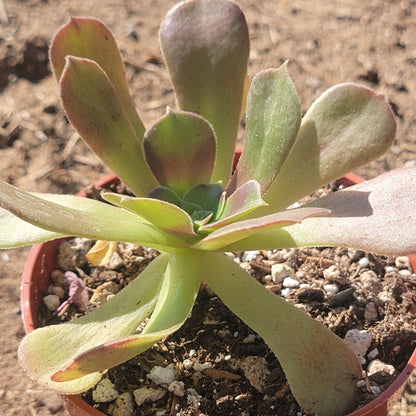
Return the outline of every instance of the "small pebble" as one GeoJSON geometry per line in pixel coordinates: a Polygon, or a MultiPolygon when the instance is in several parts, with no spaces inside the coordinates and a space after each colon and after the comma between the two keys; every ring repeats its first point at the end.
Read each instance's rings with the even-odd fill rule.
{"type": "Polygon", "coordinates": [[[371,270],[363,272],[360,276],[360,279],[365,290],[374,295],[378,294],[382,288],[382,286],[380,280],[375,272],[371,270]]]}
{"type": "Polygon", "coordinates": [[[331,282],[335,282],[339,280],[341,273],[339,269],[336,265],[332,265],[326,269],[323,270],[323,275],[325,279],[331,282]]]}
{"type": "Polygon", "coordinates": [[[241,365],[241,369],[244,373],[245,376],[252,386],[262,393],[265,387],[266,378],[269,372],[267,366],[267,361],[263,357],[257,356],[248,356],[242,361],[241,365]]]}
{"type": "Polygon", "coordinates": [[[333,283],[331,284],[327,284],[323,286],[323,288],[328,295],[333,295],[339,292],[339,286],[337,284],[333,283]]]}
{"type": "Polygon", "coordinates": [[[368,257],[362,257],[358,262],[360,266],[361,267],[365,268],[368,267],[370,262],[369,261],[368,257]]]}
{"type": "Polygon", "coordinates": [[[154,383],[160,385],[168,385],[175,381],[176,375],[176,370],[174,364],[170,364],[166,367],[154,366],[151,370],[147,377],[154,383]]]}
{"type": "Polygon", "coordinates": [[[277,284],[282,283],[284,279],[293,275],[294,271],[291,267],[284,263],[276,263],[271,266],[271,276],[273,283],[277,284]]]}
{"type": "Polygon", "coordinates": [[[212,364],[211,362],[207,362],[203,363],[195,362],[193,366],[193,367],[195,371],[202,372],[208,368],[212,368],[212,364]]]}
{"type": "Polygon", "coordinates": [[[398,269],[409,269],[410,265],[410,262],[409,257],[405,256],[397,256],[395,260],[395,264],[398,269]]]}
{"type": "Polygon", "coordinates": [[[98,383],[92,393],[93,399],[95,402],[104,403],[112,401],[116,399],[119,394],[114,385],[108,378],[104,378],[98,383]]]}
{"type": "Polygon", "coordinates": [[[298,288],[300,284],[299,281],[290,277],[286,277],[283,281],[283,287],[291,289],[298,288]]]}
{"type": "Polygon", "coordinates": [[[134,412],[134,405],[132,397],[130,393],[126,392],[127,393],[120,394],[116,399],[114,403],[111,408],[112,410],[112,416],[133,416],[134,412]]]}
{"type": "Polygon", "coordinates": [[[249,262],[253,260],[256,260],[257,256],[261,253],[257,250],[253,250],[255,251],[245,251],[242,255],[242,261],[245,262],[249,262]]]}
{"type": "Polygon", "coordinates": [[[370,360],[374,360],[379,354],[379,350],[376,348],[374,348],[374,349],[370,351],[367,355],[367,358],[370,360]]]}
{"type": "Polygon", "coordinates": [[[252,343],[254,342],[256,338],[255,334],[249,334],[248,336],[243,339],[243,343],[252,343]]]}
{"type": "Polygon", "coordinates": [[[366,360],[365,357],[366,353],[372,342],[372,336],[369,331],[363,330],[351,329],[346,334],[344,340],[356,354],[361,364],[365,364],[366,360]]]}
{"type": "Polygon", "coordinates": [[[374,360],[370,362],[367,368],[367,373],[368,377],[374,376],[374,374],[379,373],[384,373],[388,375],[393,376],[395,372],[395,369],[393,365],[387,364],[378,359],[374,359],[374,360]]]}
{"type": "Polygon", "coordinates": [[[57,296],[61,299],[65,296],[65,291],[62,287],[58,286],[54,286],[51,288],[52,294],[53,294],[57,296]]]}
{"type": "Polygon", "coordinates": [[[366,304],[364,315],[365,320],[370,321],[374,321],[378,319],[378,313],[377,308],[374,302],[370,302],[366,304]]]}
{"type": "Polygon", "coordinates": [[[183,397],[185,393],[184,384],[184,382],[182,381],[176,381],[176,380],[169,384],[168,389],[171,392],[175,395],[179,397],[183,397]]]}
{"type": "Polygon", "coordinates": [[[50,311],[54,311],[59,307],[60,303],[60,297],[56,295],[48,295],[42,298],[45,305],[50,311]]]}
{"type": "Polygon", "coordinates": [[[166,393],[166,392],[167,391],[162,388],[158,387],[141,387],[141,388],[134,390],[133,393],[135,401],[138,406],[141,406],[144,402],[149,401],[153,402],[158,400],[163,397],[166,393]]]}

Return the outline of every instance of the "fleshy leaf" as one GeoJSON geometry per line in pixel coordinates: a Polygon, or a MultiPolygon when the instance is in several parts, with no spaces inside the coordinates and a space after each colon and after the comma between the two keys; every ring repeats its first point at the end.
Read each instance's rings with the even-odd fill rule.
{"type": "Polygon", "coordinates": [[[226,199],[220,218],[216,221],[205,225],[198,229],[202,231],[209,231],[214,230],[229,224],[243,217],[255,209],[266,204],[261,197],[261,193],[260,186],[256,180],[250,180],[238,188],[230,197],[226,199]]]}
{"type": "Polygon", "coordinates": [[[199,183],[209,183],[214,166],[216,153],[216,138],[211,126],[205,119],[196,114],[168,109],[167,113],[145,133],[143,145],[146,160],[154,175],[162,186],[167,186],[181,195],[189,188],[199,183]]]}
{"type": "Polygon", "coordinates": [[[377,94],[362,86],[347,83],[338,85],[330,89],[315,101],[304,117],[295,143],[280,172],[275,179],[271,187],[264,197],[269,206],[260,210],[263,215],[283,209],[322,186],[375,159],[385,152],[391,146],[395,133],[395,122],[393,114],[383,95],[377,94]]]}
{"type": "Polygon", "coordinates": [[[149,198],[135,198],[112,193],[103,193],[102,196],[106,201],[130,211],[142,217],[167,233],[179,237],[184,235],[189,237],[194,235],[192,220],[186,212],[177,206],[161,200],[149,198]]]}
{"type": "Polygon", "coordinates": [[[271,69],[262,71],[253,78],[247,99],[246,134],[243,151],[230,184],[226,191],[231,191],[252,179],[256,180],[260,185],[262,195],[267,191],[288,155],[297,135],[301,120],[301,109],[295,88],[287,70],[287,65],[285,64],[278,69],[271,69]]]}
{"type": "Polygon", "coordinates": [[[337,192],[308,205],[309,207],[316,206],[329,209],[331,213],[315,218],[309,218],[301,223],[293,225],[277,230],[261,232],[224,247],[225,251],[297,247],[336,246],[345,246],[386,255],[408,255],[416,253],[416,168],[407,168],[389,172],[373,179],[337,192]]]}
{"type": "Polygon", "coordinates": [[[180,199],[178,195],[171,189],[167,187],[162,186],[158,186],[149,192],[148,197],[148,198],[152,198],[161,200],[179,206],[180,204],[180,199]]]}
{"type": "Polygon", "coordinates": [[[257,233],[272,229],[284,227],[291,224],[298,223],[311,216],[326,214],[328,210],[324,208],[299,208],[285,211],[258,218],[244,220],[227,225],[213,232],[193,246],[202,250],[216,250],[229,251],[222,249],[223,247],[250,236],[257,233]]]}
{"type": "Polygon", "coordinates": [[[184,194],[181,203],[184,209],[189,213],[188,209],[191,209],[191,206],[193,206],[201,211],[205,211],[207,213],[206,216],[211,215],[216,216],[220,207],[221,197],[224,191],[222,187],[218,184],[198,184],[187,190],[184,194]]]}
{"type": "Polygon", "coordinates": [[[344,416],[354,405],[357,380],[362,376],[361,367],[355,354],[344,342],[319,322],[308,316],[307,314],[266,289],[231,259],[223,254],[215,253],[207,263],[203,279],[209,286],[236,315],[261,336],[275,354],[284,370],[293,394],[300,405],[305,411],[322,416],[344,416]]]}
{"type": "MultiPolygon", "coordinates": [[[[58,382],[50,380],[52,375],[69,365],[75,357],[84,352],[101,345],[127,336],[133,333],[140,324],[154,309],[165,272],[169,258],[169,254],[162,254],[150,263],[142,273],[113,298],[93,312],[74,321],[43,327],[32,332],[25,337],[19,347],[19,360],[31,377],[46,385],[50,388],[64,394],[75,394],[88,389],[98,382],[101,377],[100,372],[94,372],[74,381],[58,382]]],[[[98,360],[101,365],[100,371],[106,369],[106,361],[98,360]]]]}
{"type": "Polygon", "coordinates": [[[89,262],[94,266],[104,266],[108,264],[117,247],[117,241],[108,241],[98,240],[94,245],[88,252],[86,256],[89,262]]]}
{"type": "Polygon", "coordinates": [[[244,91],[249,53],[249,43],[248,30],[244,15],[236,4],[222,0],[182,1],[168,13],[161,24],[160,33],[161,48],[173,83],[177,103],[181,109],[200,114],[212,124],[217,137],[217,158],[211,183],[221,181],[226,184],[230,176],[244,91]]]}
{"type": "Polygon", "coordinates": [[[152,346],[154,342],[174,332],[181,327],[191,311],[199,289],[203,264],[201,260],[202,253],[175,251],[171,253],[156,305],[152,315],[142,333],[108,343],[87,351],[75,358],[67,367],[53,375],[53,381],[65,381],[80,377],[90,373],[103,370],[125,362],[152,346]]]}
{"type": "Polygon", "coordinates": [[[71,17],[68,23],[61,28],[53,38],[50,49],[50,60],[54,75],[59,82],[60,78],[64,69],[66,57],[70,55],[89,59],[95,61],[105,72],[113,84],[122,104],[135,131],[138,140],[141,141],[145,130],[144,126],[137,113],[132,99],[129,92],[124,70],[124,66],[115,40],[109,29],[101,22],[92,18],[71,17]]]}
{"type": "Polygon", "coordinates": [[[127,113],[113,84],[104,71],[94,61],[69,56],[61,77],[60,86],[62,104],[68,118],[85,141],[110,169],[119,176],[136,195],[140,196],[147,195],[150,190],[157,186],[157,182],[151,172],[144,158],[141,141],[136,135],[127,113]]]}
{"type": "MultiPolygon", "coordinates": [[[[89,238],[94,240],[123,241],[152,247],[156,249],[169,250],[173,247],[184,247],[185,243],[165,233],[153,225],[143,221],[140,217],[122,209],[114,207],[108,204],[85,198],[67,195],[37,194],[31,194],[20,190],[0,180],[0,206],[23,220],[56,234],[46,234],[41,232],[40,236],[53,238],[57,236],[75,236],[89,238]]],[[[12,229],[0,238],[4,242],[3,247],[23,245],[27,243],[27,239],[23,234],[21,244],[15,241],[19,236],[12,229]],[[10,234],[10,246],[8,240],[10,234]]],[[[19,232],[28,228],[19,228],[19,232]]]]}

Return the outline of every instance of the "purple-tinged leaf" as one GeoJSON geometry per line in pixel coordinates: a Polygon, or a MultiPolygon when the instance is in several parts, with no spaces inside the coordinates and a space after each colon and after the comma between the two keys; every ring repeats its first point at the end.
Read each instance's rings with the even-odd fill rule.
{"type": "Polygon", "coordinates": [[[191,218],[184,210],[175,205],[161,200],[149,198],[135,198],[112,193],[103,193],[102,196],[106,201],[132,212],[142,217],[167,233],[179,238],[184,237],[188,238],[195,235],[191,218]]]}
{"type": "Polygon", "coordinates": [[[101,345],[122,339],[134,333],[139,326],[154,310],[162,284],[169,258],[168,254],[162,254],[152,261],[140,275],[132,281],[113,298],[91,313],[73,321],[39,328],[27,335],[19,346],[19,360],[30,376],[46,386],[63,394],[75,394],[89,389],[100,380],[102,374],[98,372],[92,373],[73,381],[57,382],[50,379],[53,375],[69,365],[78,356],[101,345]]]}
{"type": "Polygon", "coordinates": [[[262,71],[254,77],[248,94],[246,116],[246,135],[243,151],[230,184],[227,188],[228,193],[250,180],[254,179],[260,184],[262,196],[267,191],[289,153],[296,138],[301,121],[301,109],[295,88],[287,70],[287,63],[278,69],[270,69],[262,71]]]}
{"type": "Polygon", "coordinates": [[[83,280],[78,277],[74,272],[68,271],[64,274],[69,284],[69,288],[68,299],[61,304],[56,311],[58,314],[67,304],[74,303],[79,309],[84,310],[88,304],[89,300],[88,290],[83,280]]]}
{"type": "Polygon", "coordinates": [[[203,258],[207,256],[207,253],[197,253],[193,251],[175,251],[171,253],[155,307],[150,319],[141,333],[124,338],[115,340],[86,351],[76,357],[64,368],[53,374],[52,381],[66,381],[81,377],[93,372],[102,371],[122,363],[151,347],[156,341],[169,335],[181,327],[191,311],[197,295],[201,281],[202,270],[204,266],[203,258]]]}
{"type": "Polygon", "coordinates": [[[232,223],[248,214],[248,213],[261,206],[265,205],[265,202],[262,200],[260,186],[256,180],[250,180],[238,188],[230,197],[226,199],[220,218],[216,221],[205,225],[198,229],[202,231],[211,231],[232,223]]]}
{"type": "Polygon", "coordinates": [[[220,181],[225,185],[228,181],[231,171],[244,91],[249,53],[249,41],[248,30],[244,15],[236,4],[223,0],[182,1],[167,14],[161,25],[160,32],[160,41],[163,55],[168,67],[178,105],[182,109],[200,114],[213,125],[218,140],[217,157],[212,183],[220,181]]]}
{"type": "Polygon", "coordinates": [[[53,38],[50,49],[50,61],[55,77],[59,81],[64,69],[66,57],[70,55],[89,59],[94,61],[100,66],[110,79],[116,90],[122,104],[136,133],[138,140],[141,141],[145,130],[143,124],[138,115],[135,109],[134,104],[129,92],[124,70],[124,66],[116,43],[110,31],[101,21],[91,18],[87,18],[71,17],[68,23],[61,28],[53,38]]]}
{"type": "Polygon", "coordinates": [[[67,57],[67,62],[61,77],[60,86],[62,103],[68,118],[83,138],[92,149],[113,172],[126,183],[135,194],[139,196],[147,195],[150,190],[157,186],[157,182],[153,176],[144,158],[141,142],[141,138],[137,137],[129,118],[111,81],[103,70],[94,61],[73,57],[67,57]]]}
{"type": "Polygon", "coordinates": [[[331,213],[318,217],[307,219],[300,224],[296,224],[276,230],[261,232],[224,247],[225,251],[241,251],[245,250],[298,247],[333,246],[346,246],[385,255],[408,255],[416,253],[416,168],[408,168],[389,172],[378,177],[317,200],[307,207],[320,207],[329,209],[331,213]]]}
{"type": "Polygon", "coordinates": [[[162,186],[171,188],[180,195],[193,186],[200,183],[209,183],[214,166],[216,154],[216,138],[211,126],[205,119],[196,114],[168,109],[167,113],[145,133],[143,145],[146,160],[154,175],[162,186]]]}
{"type": "Polygon", "coordinates": [[[178,195],[171,189],[167,187],[161,186],[159,186],[150,191],[147,197],[149,198],[158,199],[179,206],[180,204],[180,199],[178,195]]]}
{"type": "Polygon", "coordinates": [[[223,254],[214,253],[206,264],[203,279],[230,309],[234,313],[261,336],[277,357],[287,377],[291,390],[301,407],[309,413],[325,416],[339,416],[347,414],[353,405],[356,394],[356,383],[363,373],[355,353],[338,337],[318,321],[309,317],[306,313],[265,288],[231,259],[223,254]]]}
{"type": "Polygon", "coordinates": [[[194,245],[194,248],[213,251],[219,250],[224,251],[222,248],[254,234],[268,230],[273,230],[293,224],[301,222],[307,218],[313,216],[326,214],[330,211],[325,208],[319,208],[310,207],[306,208],[299,208],[285,211],[258,218],[244,220],[230,224],[218,229],[210,234],[198,243],[194,245]]]}
{"type": "Polygon", "coordinates": [[[315,101],[304,117],[295,143],[289,155],[269,190],[264,197],[269,206],[259,210],[263,215],[283,209],[322,186],[375,159],[385,152],[393,142],[396,127],[393,112],[382,94],[377,94],[362,86],[355,84],[348,83],[335,86],[327,91],[315,101]]]}
{"type": "MultiPolygon", "coordinates": [[[[20,190],[0,180],[0,207],[6,209],[19,218],[33,225],[58,234],[39,234],[48,239],[53,239],[57,236],[75,236],[89,238],[95,240],[121,241],[148,246],[158,249],[165,250],[174,247],[187,247],[184,242],[167,234],[158,228],[130,212],[95,200],[75,196],[46,194],[31,194],[20,190]]],[[[18,240],[19,236],[11,230],[0,237],[0,243],[4,240],[3,248],[8,246],[8,234],[11,233],[10,246],[24,245],[27,241],[26,236],[22,235],[20,245],[18,240]]],[[[19,230],[29,230],[26,228],[19,228],[19,230]]]]}

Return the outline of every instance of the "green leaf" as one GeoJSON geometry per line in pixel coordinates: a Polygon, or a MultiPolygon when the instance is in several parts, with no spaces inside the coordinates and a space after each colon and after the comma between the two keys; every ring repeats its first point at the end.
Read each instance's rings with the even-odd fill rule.
{"type": "Polygon", "coordinates": [[[202,231],[211,231],[229,224],[243,217],[255,209],[266,204],[261,197],[260,185],[255,180],[251,180],[240,186],[228,199],[227,197],[219,219],[217,221],[209,223],[199,228],[202,231]]]}
{"type": "Polygon", "coordinates": [[[291,224],[298,223],[311,216],[326,214],[328,210],[324,208],[299,208],[285,211],[258,218],[244,220],[230,224],[218,229],[210,234],[192,247],[202,250],[214,250],[229,251],[222,248],[257,233],[272,229],[284,227],[291,224]]]}
{"type": "Polygon", "coordinates": [[[141,196],[147,195],[150,190],[158,185],[145,161],[141,141],[141,137],[137,137],[127,113],[113,84],[104,71],[94,61],[73,57],[67,57],[67,62],[61,77],[60,85],[62,104],[68,118],[83,138],[92,149],[113,172],[119,176],[136,195],[141,196]]]}
{"type": "Polygon", "coordinates": [[[146,160],[154,175],[162,186],[170,187],[181,196],[191,186],[201,183],[209,183],[215,163],[216,147],[216,138],[211,126],[205,119],[196,114],[168,109],[167,113],[145,133],[143,145],[146,160]]]}
{"type": "Polygon", "coordinates": [[[70,55],[89,59],[94,61],[100,66],[110,79],[116,90],[122,104],[135,131],[137,138],[141,141],[145,130],[142,122],[137,113],[132,99],[129,92],[124,70],[124,66],[115,40],[109,29],[101,22],[95,19],[89,18],[71,17],[68,23],[61,28],[53,38],[50,49],[50,60],[54,75],[59,82],[60,78],[64,69],[66,57],[70,55]]]}
{"type": "Polygon", "coordinates": [[[162,186],[158,186],[149,192],[148,197],[149,198],[158,199],[163,201],[168,202],[177,206],[180,206],[181,199],[179,197],[173,190],[167,187],[162,186]]]}
{"type": "Polygon", "coordinates": [[[217,138],[217,159],[211,183],[221,181],[227,184],[231,171],[244,91],[249,53],[249,39],[247,25],[242,11],[234,3],[223,0],[182,1],[167,14],[161,25],[160,32],[160,40],[162,52],[170,73],[178,105],[182,109],[200,114],[212,124],[217,138]]]}
{"type": "Polygon", "coordinates": [[[213,254],[206,266],[203,279],[209,286],[234,313],[263,338],[279,360],[288,380],[291,390],[299,404],[305,411],[322,416],[343,416],[354,406],[356,394],[356,383],[362,373],[360,365],[354,352],[339,338],[319,322],[311,318],[305,313],[266,289],[231,259],[223,254],[213,254]]]}
{"type": "Polygon", "coordinates": [[[320,217],[306,219],[300,224],[296,224],[276,230],[261,232],[224,247],[224,251],[263,249],[296,247],[345,246],[386,255],[408,255],[416,253],[416,168],[408,168],[390,172],[373,179],[319,199],[306,207],[320,207],[329,209],[331,212],[320,217]]]}
{"type": "Polygon", "coordinates": [[[186,212],[177,206],[161,200],[149,198],[135,198],[112,193],[103,193],[102,196],[106,201],[132,212],[144,218],[151,223],[167,233],[180,238],[184,236],[190,237],[195,235],[191,218],[186,212]]]}
{"type": "Polygon", "coordinates": [[[169,259],[169,255],[163,254],[151,262],[144,271],[125,288],[109,301],[91,313],[71,322],[48,326],[35,330],[25,337],[19,347],[19,360],[28,373],[30,377],[49,387],[63,394],[75,394],[89,389],[100,380],[101,376],[99,372],[107,368],[109,363],[104,356],[98,360],[100,368],[91,374],[87,372],[76,374],[82,378],[72,381],[57,382],[50,379],[53,375],[69,365],[75,357],[91,349],[97,348],[103,344],[117,340],[133,333],[144,319],[150,315],[156,304],[158,295],[169,259]]]}
{"type": "Polygon", "coordinates": [[[92,372],[101,371],[127,361],[150,347],[158,340],[165,337],[174,332],[182,326],[191,311],[196,298],[201,281],[201,276],[203,264],[202,253],[195,253],[190,250],[171,253],[155,307],[153,312],[147,324],[141,333],[98,346],[79,355],[65,368],[53,375],[55,381],[60,380],[64,381],[83,376],[92,372]]]}
{"type": "MultiPolygon", "coordinates": [[[[34,233],[35,238],[52,237],[47,239],[64,236],[73,236],[89,238],[95,240],[122,241],[148,246],[161,250],[170,251],[172,247],[185,247],[185,243],[169,235],[135,215],[125,210],[97,201],[85,198],[67,195],[37,194],[31,194],[20,190],[0,180],[0,206],[26,222],[57,234],[34,233]]],[[[19,233],[27,231],[27,227],[20,228],[18,223],[19,228],[15,230],[9,230],[0,237],[3,247],[23,245],[27,243],[27,236],[21,234],[21,244],[18,243],[19,233]]],[[[16,224],[13,220],[11,224],[16,224]]]]}
{"type": "Polygon", "coordinates": [[[184,194],[181,203],[184,207],[188,204],[193,205],[201,210],[207,211],[213,215],[216,216],[219,208],[221,208],[220,205],[222,195],[224,191],[221,185],[217,184],[198,184],[187,190],[184,194]]]}
{"type": "Polygon", "coordinates": [[[380,156],[389,148],[393,141],[396,127],[393,114],[383,95],[376,94],[364,87],[354,84],[340,84],[328,90],[315,102],[304,116],[298,136],[290,154],[269,190],[264,197],[269,206],[260,210],[263,215],[285,208],[311,192],[380,156]]]}
{"type": "Polygon", "coordinates": [[[230,184],[226,190],[235,189],[253,178],[260,184],[262,196],[267,191],[288,155],[297,136],[301,120],[301,109],[295,88],[287,70],[287,63],[278,69],[271,69],[262,71],[253,78],[247,99],[246,134],[243,151],[230,184]]]}

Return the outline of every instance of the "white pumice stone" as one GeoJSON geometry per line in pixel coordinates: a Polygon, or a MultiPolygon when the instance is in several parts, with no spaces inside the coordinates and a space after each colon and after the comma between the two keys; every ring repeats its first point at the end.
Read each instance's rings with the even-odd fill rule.
{"type": "Polygon", "coordinates": [[[370,351],[367,355],[367,358],[370,360],[374,360],[379,354],[379,350],[376,348],[374,348],[374,349],[370,351]]]}
{"type": "Polygon", "coordinates": [[[256,260],[257,256],[261,253],[257,250],[252,250],[254,251],[247,251],[243,253],[242,257],[242,261],[245,262],[249,262],[253,260],[256,260]]]}
{"type": "Polygon", "coordinates": [[[53,294],[57,296],[61,299],[65,296],[65,290],[60,286],[53,286],[51,290],[53,294]]]}
{"type": "Polygon", "coordinates": [[[327,284],[323,286],[324,291],[328,294],[330,295],[334,295],[334,294],[338,293],[339,289],[338,285],[334,283],[332,284],[327,284]]]}
{"type": "Polygon", "coordinates": [[[171,392],[175,395],[179,397],[183,397],[185,393],[184,384],[184,382],[182,381],[176,381],[176,380],[169,384],[168,389],[171,392]]]}
{"type": "Polygon", "coordinates": [[[293,274],[293,270],[291,267],[284,263],[276,263],[271,266],[271,277],[274,284],[278,284],[282,282],[285,278],[289,277],[293,274]]]}
{"type": "Polygon", "coordinates": [[[114,385],[108,378],[104,378],[98,383],[92,393],[93,399],[95,402],[104,403],[112,401],[116,399],[119,394],[114,385]]]}
{"type": "Polygon", "coordinates": [[[369,265],[369,261],[368,257],[362,257],[358,262],[361,267],[368,267],[369,265]]]}
{"type": "Polygon", "coordinates": [[[331,266],[323,270],[323,275],[325,279],[332,282],[333,281],[337,281],[339,278],[341,273],[339,267],[335,265],[331,265],[331,266]]]}
{"type": "Polygon", "coordinates": [[[281,295],[284,297],[288,297],[291,291],[291,289],[289,288],[284,288],[283,290],[282,288],[281,295]]]}
{"type": "Polygon", "coordinates": [[[134,412],[134,405],[132,397],[130,393],[126,392],[127,393],[120,394],[116,399],[112,407],[112,416],[133,416],[134,412]]]}
{"type": "Polygon", "coordinates": [[[153,383],[160,385],[168,385],[174,381],[176,377],[176,372],[173,364],[169,364],[167,367],[163,367],[157,366],[153,367],[150,372],[147,376],[153,383]]]}
{"type": "Polygon", "coordinates": [[[162,388],[158,387],[141,387],[141,388],[134,390],[133,393],[136,404],[139,406],[145,402],[147,401],[151,401],[153,402],[160,399],[161,398],[166,394],[166,390],[162,388]]]}
{"type": "Polygon", "coordinates": [[[299,281],[290,277],[286,277],[283,281],[283,287],[291,289],[298,288],[300,284],[299,281]]]}
{"type": "Polygon", "coordinates": [[[366,330],[350,329],[346,334],[344,340],[356,354],[358,359],[361,364],[365,364],[366,360],[365,357],[366,353],[372,342],[372,336],[370,332],[366,330]]]}
{"type": "Polygon", "coordinates": [[[194,370],[197,371],[202,372],[208,368],[210,368],[212,367],[212,363],[211,362],[207,362],[203,363],[195,362],[193,366],[194,370]]]}
{"type": "Polygon", "coordinates": [[[266,378],[269,372],[267,366],[267,361],[263,357],[257,356],[247,356],[241,363],[241,369],[244,373],[245,376],[252,386],[258,390],[259,392],[263,392],[265,387],[266,378]]]}
{"type": "Polygon", "coordinates": [[[50,311],[54,311],[59,307],[60,303],[60,297],[56,295],[48,295],[42,298],[45,305],[50,311]]]}
{"type": "Polygon", "coordinates": [[[390,375],[394,375],[395,371],[395,370],[394,366],[385,363],[378,359],[374,359],[374,360],[370,362],[367,368],[367,376],[371,376],[376,373],[383,372],[390,375]]]}

